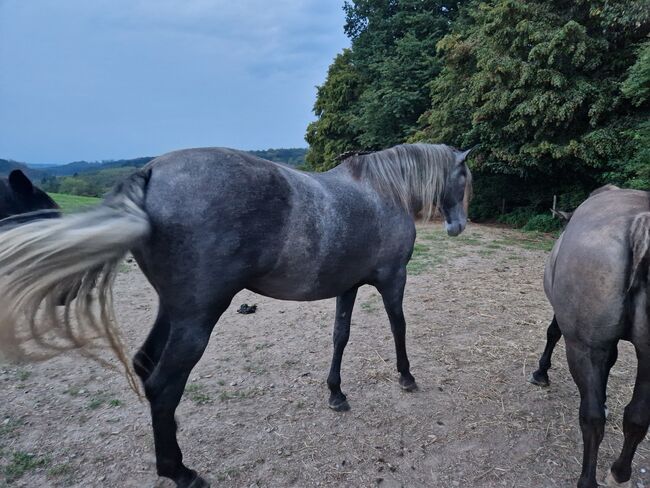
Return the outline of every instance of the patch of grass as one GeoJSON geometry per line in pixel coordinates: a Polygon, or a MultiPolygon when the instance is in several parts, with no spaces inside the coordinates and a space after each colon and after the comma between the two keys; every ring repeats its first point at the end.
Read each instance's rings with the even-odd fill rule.
{"type": "Polygon", "coordinates": [[[68,213],[80,210],[97,205],[101,202],[101,198],[56,193],[49,193],[49,195],[61,208],[64,213],[68,213]]]}
{"type": "Polygon", "coordinates": [[[528,232],[526,233],[522,233],[516,236],[505,237],[494,241],[495,244],[503,246],[518,247],[530,250],[550,251],[556,241],[549,235],[536,232],[528,232]]]}
{"type": "Polygon", "coordinates": [[[65,463],[67,464],[62,464],[56,465],[50,468],[47,473],[48,477],[65,477],[70,480],[75,471],[75,469],[73,465],[65,463]]]}
{"type": "Polygon", "coordinates": [[[233,479],[233,478],[238,477],[243,468],[237,467],[231,467],[223,470],[217,473],[216,477],[217,481],[221,481],[221,482],[233,479]]]}
{"type": "Polygon", "coordinates": [[[78,397],[81,391],[82,390],[78,387],[70,387],[64,392],[73,397],[78,397]]]}
{"type": "Polygon", "coordinates": [[[446,248],[442,247],[436,247],[435,255],[429,245],[419,243],[415,243],[412,256],[407,266],[408,273],[412,275],[418,275],[425,271],[429,270],[443,262],[443,254],[446,248]]]}
{"type": "Polygon", "coordinates": [[[263,367],[260,363],[256,363],[252,362],[250,364],[246,364],[243,368],[246,372],[257,375],[266,373],[267,371],[265,367],[263,367]]]}
{"type": "Polygon", "coordinates": [[[185,392],[190,400],[199,405],[202,405],[210,403],[213,401],[209,394],[204,391],[204,386],[200,384],[196,383],[191,383],[186,386],[185,392]]]}
{"type": "Polygon", "coordinates": [[[283,364],[280,366],[284,369],[288,369],[291,368],[295,366],[299,363],[297,360],[285,360],[283,364]]]}
{"type": "Polygon", "coordinates": [[[16,432],[20,427],[24,425],[23,421],[19,419],[5,418],[0,425],[0,439],[4,438],[13,437],[16,432]]]}
{"type": "Polygon", "coordinates": [[[19,381],[26,381],[30,377],[32,373],[29,371],[23,369],[19,369],[16,371],[16,375],[19,381]]]}
{"type": "Polygon", "coordinates": [[[109,399],[108,405],[112,407],[119,407],[123,405],[123,403],[121,400],[117,399],[111,399],[110,401],[109,399]]]}
{"type": "Polygon", "coordinates": [[[481,256],[488,256],[493,255],[497,252],[496,251],[495,249],[480,249],[476,251],[477,254],[481,256]]]}
{"type": "Polygon", "coordinates": [[[87,406],[90,410],[94,410],[100,407],[104,404],[105,400],[106,399],[102,396],[93,396],[89,402],[87,406]]]}
{"type": "Polygon", "coordinates": [[[20,478],[25,474],[36,469],[47,466],[50,462],[48,458],[42,458],[32,454],[21,451],[18,451],[13,453],[10,463],[4,468],[4,472],[6,479],[6,481],[10,483],[20,478]]]}
{"type": "Polygon", "coordinates": [[[474,246],[479,245],[483,245],[483,241],[479,235],[468,235],[462,234],[458,236],[449,239],[453,239],[452,243],[453,242],[474,246]]]}
{"type": "Polygon", "coordinates": [[[227,391],[225,390],[220,393],[219,397],[221,401],[227,401],[231,400],[252,398],[263,395],[265,393],[259,389],[243,389],[241,390],[227,391]]]}
{"type": "Polygon", "coordinates": [[[379,309],[380,301],[380,296],[374,293],[373,292],[367,300],[363,301],[360,305],[361,309],[369,313],[375,312],[379,309]]]}

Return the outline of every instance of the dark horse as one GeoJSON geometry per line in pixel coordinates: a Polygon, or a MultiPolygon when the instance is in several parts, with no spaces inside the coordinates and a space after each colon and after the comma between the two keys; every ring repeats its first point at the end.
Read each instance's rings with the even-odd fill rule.
{"type": "Polygon", "coordinates": [[[44,192],[32,184],[28,177],[20,170],[13,170],[7,178],[0,178],[0,230],[7,229],[11,226],[41,218],[56,217],[60,216],[58,205],[44,192]]]}
{"type": "Polygon", "coordinates": [[[309,174],[238,151],[216,148],[183,150],[158,157],[123,183],[96,210],[18,227],[2,236],[0,252],[0,347],[5,354],[31,358],[34,347],[59,349],[89,346],[90,337],[104,336],[127,369],[129,380],[133,381],[112,315],[111,284],[119,261],[129,249],[159,296],[159,312],[150,334],[134,358],[133,367],[142,382],[151,410],[158,473],[175,481],[180,488],[207,486],[207,482],[184,465],[177,440],[174,414],[191,370],[203,354],[214,326],[237,292],[243,289],[284,300],[316,300],[337,296],[333,359],[327,382],[330,392],[329,406],[338,411],[350,408],[341,389],[340,367],[358,287],[367,283],[376,287],[382,296],[394,336],[400,386],[413,391],[417,385],[411,373],[405,345],[405,322],[402,305],[407,265],[413,250],[415,236],[414,215],[430,218],[436,208],[442,212],[448,234],[457,236],[466,226],[466,200],[471,176],[464,160],[468,154],[444,145],[403,145],[372,154],[352,156],[327,173],[309,174]],[[64,314],[57,314],[53,298],[67,289],[77,289],[80,297],[72,304],[69,296],[64,314]],[[96,283],[99,311],[92,307],[91,292],[96,283]]]}
{"type": "Polygon", "coordinates": [[[578,484],[578,488],[597,488],[596,473],[598,449],[604,434],[606,389],[609,372],[617,357],[617,344],[619,340],[631,341],[635,348],[638,362],[637,376],[632,399],[624,410],[624,445],[608,476],[607,486],[617,486],[630,480],[632,459],[639,443],[644,437],[650,423],[650,293],[649,271],[650,261],[650,192],[609,188],[605,191],[597,191],[576,210],[563,233],[556,243],[547,262],[545,273],[545,290],[555,314],[549,330],[549,340],[538,370],[534,374],[533,381],[548,385],[547,371],[553,346],[563,334],[569,367],[581,397],[579,416],[584,444],[582,471],[578,484]]]}

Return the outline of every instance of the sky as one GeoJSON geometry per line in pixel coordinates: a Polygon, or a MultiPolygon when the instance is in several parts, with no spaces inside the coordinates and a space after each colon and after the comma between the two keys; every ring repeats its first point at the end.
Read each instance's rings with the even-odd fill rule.
{"type": "Polygon", "coordinates": [[[312,111],[317,86],[324,82],[328,67],[335,55],[350,44],[344,33],[343,0],[0,0],[0,158],[32,163],[61,163],[79,160],[105,160],[158,155],[175,149],[208,146],[223,146],[244,149],[262,149],[282,147],[305,147],[304,135],[307,124],[315,118],[312,111]]]}

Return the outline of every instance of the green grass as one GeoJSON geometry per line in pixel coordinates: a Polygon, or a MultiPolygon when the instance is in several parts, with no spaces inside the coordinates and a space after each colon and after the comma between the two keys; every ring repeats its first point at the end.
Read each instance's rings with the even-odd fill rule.
{"type": "Polygon", "coordinates": [[[185,393],[190,400],[199,405],[207,404],[212,402],[213,400],[207,392],[206,393],[203,385],[195,383],[192,383],[187,385],[185,389],[185,393]]]}
{"type": "Polygon", "coordinates": [[[516,236],[502,238],[494,241],[495,244],[503,246],[519,247],[530,250],[550,251],[555,243],[555,239],[551,236],[547,234],[532,231],[530,232],[523,232],[516,236]]]}
{"type": "Polygon", "coordinates": [[[35,455],[21,451],[13,452],[11,462],[5,467],[4,472],[7,482],[11,483],[21,477],[25,474],[38,468],[47,466],[50,461],[46,458],[40,458],[35,455]]]}
{"type": "Polygon", "coordinates": [[[101,198],[65,194],[55,193],[50,193],[49,195],[61,208],[64,213],[68,213],[97,205],[101,202],[101,198]]]}

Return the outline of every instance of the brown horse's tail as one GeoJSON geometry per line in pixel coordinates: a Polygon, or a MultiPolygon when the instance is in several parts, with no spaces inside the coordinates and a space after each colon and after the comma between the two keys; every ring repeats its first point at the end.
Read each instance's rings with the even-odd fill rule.
{"type": "Polygon", "coordinates": [[[112,286],[120,259],[150,233],[149,219],[143,208],[149,172],[143,169],[126,180],[97,208],[57,219],[42,220],[18,226],[0,234],[0,355],[8,359],[34,361],[48,358],[66,350],[75,349],[107,365],[97,353],[97,346],[108,344],[123,366],[130,385],[135,391],[139,391],[120,333],[115,322],[112,299],[112,286]]]}
{"type": "Polygon", "coordinates": [[[632,264],[628,288],[628,292],[639,287],[647,284],[650,265],[650,212],[643,212],[636,215],[633,220],[630,230],[630,242],[632,254],[632,264]]]}

